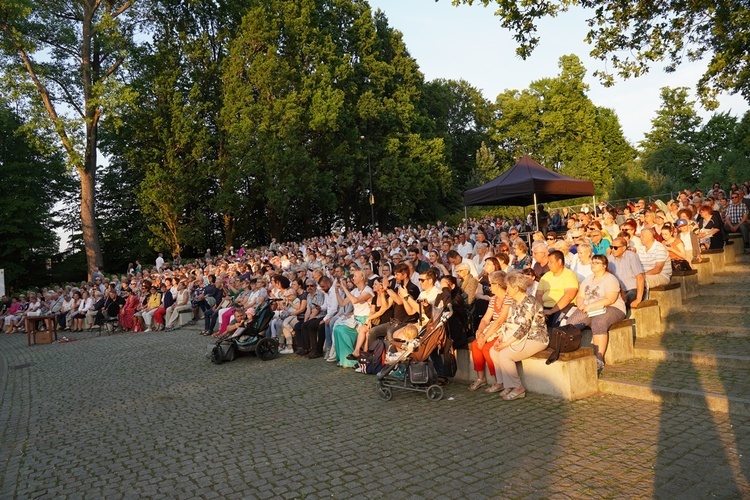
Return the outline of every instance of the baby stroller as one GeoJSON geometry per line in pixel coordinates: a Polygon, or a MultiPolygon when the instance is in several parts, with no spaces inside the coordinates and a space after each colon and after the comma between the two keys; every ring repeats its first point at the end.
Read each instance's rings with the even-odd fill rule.
{"type": "Polygon", "coordinates": [[[267,298],[262,304],[257,307],[251,323],[246,328],[239,328],[229,336],[225,336],[218,339],[215,344],[210,344],[207,356],[213,363],[232,362],[240,353],[254,352],[259,359],[266,361],[276,358],[279,354],[279,347],[277,339],[262,336],[268,327],[270,322],[274,315],[271,304],[282,299],[267,298]]]}
{"type": "Polygon", "coordinates": [[[453,313],[450,304],[445,310],[437,311],[436,318],[423,327],[415,339],[405,343],[398,352],[387,354],[386,365],[377,375],[377,390],[380,398],[387,401],[393,398],[393,389],[420,392],[424,392],[430,401],[439,401],[443,396],[443,389],[437,382],[438,376],[432,362],[429,358],[430,354],[437,348],[445,344],[446,336],[446,323],[453,313]]]}

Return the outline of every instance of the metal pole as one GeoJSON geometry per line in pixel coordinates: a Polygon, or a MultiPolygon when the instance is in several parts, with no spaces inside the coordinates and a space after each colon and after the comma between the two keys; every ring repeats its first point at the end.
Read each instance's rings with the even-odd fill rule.
{"type": "Polygon", "coordinates": [[[372,175],[370,160],[369,150],[368,149],[367,157],[369,177],[370,202],[371,210],[371,232],[375,232],[375,226],[374,205],[375,203],[373,190],[372,175]]]}
{"type": "Polygon", "coordinates": [[[535,192],[534,195],[534,205],[535,217],[536,229],[534,230],[538,231],[539,229],[538,214],[537,201],[537,197],[535,192]]]}

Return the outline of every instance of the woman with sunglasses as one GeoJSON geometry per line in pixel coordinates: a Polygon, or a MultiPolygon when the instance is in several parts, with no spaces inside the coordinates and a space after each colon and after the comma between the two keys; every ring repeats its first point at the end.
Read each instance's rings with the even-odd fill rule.
{"type": "Polygon", "coordinates": [[[576,309],[567,320],[569,324],[581,329],[591,326],[598,371],[601,372],[604,366],[604,358],[608,344],[608,330],[615,323],[624,319],[626,312],[625,304],[620,293],[620,282],[608,269],[609,260],[605,255],[594,255],[591,261],[592,274],[585,278],[581,284],[576,299],[576,309]]]}

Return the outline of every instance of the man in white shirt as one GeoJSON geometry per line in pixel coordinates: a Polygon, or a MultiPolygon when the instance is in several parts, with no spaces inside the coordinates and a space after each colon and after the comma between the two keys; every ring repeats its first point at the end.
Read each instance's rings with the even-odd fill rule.
{"type": "Polygon", "coordinates": [[[156,268],[158,272],[161,272],[165,261],[164,262],[163,254],[159,253],[157,257],[155,262],[156,268]]]}
{"type": "Polygon", "coordinates": [[[454,277],[458,277],[455,268],[458,264],[463,263],[467,264],[470,268],[470,272],[474,277],[478,279],[479,274],[476,266],[473,260],[467,258],[463,258],[456,250],[450,250],[447,255],[448,256],[448,260],[451,265],[451,273],[454,277]]]}
{"type": "Polygon", "coordinates": [[[470,258],[473,254],[473,244],[467,240],[466,235],[462,232],[458,234],[459,242],[455,246],[455,250],[459,253],[462,258],[470,258]]]}

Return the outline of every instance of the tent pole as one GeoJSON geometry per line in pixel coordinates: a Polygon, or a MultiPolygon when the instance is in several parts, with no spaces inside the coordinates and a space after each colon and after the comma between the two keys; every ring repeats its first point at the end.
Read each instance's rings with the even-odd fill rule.
{"type": "Polygon", "coordinates": [[[468,218],[467,207],[465,204],[464,209],[465,214],[464,218],[467,222],[467,226],[468,224],[468,218]]]}
{"type": "Polygon", "coordinates": [[[592,195],[593,211],[594,217],[598,216],[597,215],[597,208],[596,199],[595,195],[592,195]]]}
{"type": "Polygon", "coordinates": [[[534,194],[534,205],[535,217],[536,229],[538,232],[539,228],[538,214],[537,201],[537,197],[535,192],[534,194]]]}

